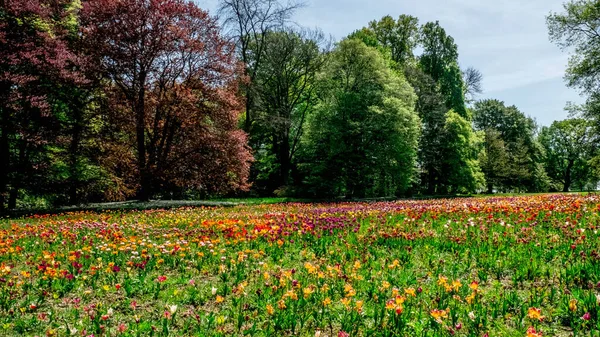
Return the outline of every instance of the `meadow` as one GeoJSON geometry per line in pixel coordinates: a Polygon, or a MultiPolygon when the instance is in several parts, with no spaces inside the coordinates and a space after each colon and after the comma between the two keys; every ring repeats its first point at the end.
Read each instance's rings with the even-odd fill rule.
{"type": "Polygon", "coordinates": [[[227,208],[184,208],[169,210],[79,212],[0,221],[0,335],[55,336],[460,336],[486,337],[501,336],[600,336],[600,196],[572,194],[359,203],[241,205],[227,208]]]}

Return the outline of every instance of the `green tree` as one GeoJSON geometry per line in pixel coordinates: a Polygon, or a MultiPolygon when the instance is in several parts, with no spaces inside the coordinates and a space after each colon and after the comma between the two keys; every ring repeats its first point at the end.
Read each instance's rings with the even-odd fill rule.
{"type": "Polygon", "coordinates": [[[480,154],[479,158],[482,171],[484,174],[486,182],[486,189],[488,194],[493,193],[495,187],[503,186],[502,185],[509,174],[509,156],[506,146],[499,131],[492,129],[485,130],[484,149],[480,154]]]}
{"type": "Polygon", "coordinates": [[[429,22],[421,27],[421,42],[423,49],[423,53],[419,58],[419,66],[425,73],[431,76],[434,81],[440,85],[440,91],[445,100],[447,109],[452,109],[463,117],[468,119],[467,110],[465,106],[464,89],[464,85],[462,77],[462,73],[458,65],[458,48],[452,37],[446,34],[445,30],[439,25],[439,22],[429,22]]]}
{"type": "Polygon", "coordinates": [[[421,27],[421,44],[423,48],[423,54],[419,57],[419,62],[422,69],[433,78],[434,81],[439,82],[447,71],[447,67],[458,61],[458,48],[452,37],[446,34],[445,30],[439,24],[439,22],[429,22],[421,27]]]}
{"type": "Polygon", "coordinates": [[[396,21],[388,15],[378,22],[373,21],[369,24],[370,28],[374,30],[381,44],[390,48],[392,57],[394,61],[401,65],[405,65],[414,59],[413,51],[417,45],[418,41],[418,18],[408,15],[400,15],[396,21]]]}
{"type": "MultiPolygon", "coordinates": [[[[106,189],[110,180],[107,176],[107,171],[101,165],[99,153],[100,131],[103,126],[100,107],[105,96],[102,90],[101,80],[94,71],[98,64],[84,56],[85,61],[78,64],[79,73],[87,79],[79,83],[58,83],[54,87],[52,106],[58,116],[61,132],[57,141],[53,144],[52,149],[50,172],[47,176],[48,184],[54,191],[49,193],[55,204],[76,204],[94,199],[98,200],[106,189]],[[63,190],[65,193],[56,193],[63,190]]],[[[80,34],[80,17],[81,1],[75,0],[67,7],[67,14],[63,20],[63,26],[68,33],[66,37],[70,50],[81,56],[87,55],[83,41],[83,34],[80,34]]]]}
{"type": "Polygon", "coordinates": [[[315,86],[316,75],[321,69],[326,59],[325,55],[321,51],[320,44],[327,44],[321,32],[299,31],[281,31],[279,32],[269,32],[265,38],[265,51],[262,57],[262,66],[257,72],[254,84],[255,92],[255,119],[252,137],[257,161],[254,166],[259,185],[267,185],[268,192],[289,184],[290,173],[293,169],[295,156],[298,151],[306,120],[316,103],[315,86]]]}
{"type": "Polygon", "coordinates": [[[564,49],[569,49],[573,48],[573,54],[569,62],[566,75],[566,79],[569,86],[581,89],[583,93],[592,94],[600,93],[600,81],[598,80],[600,73],[600,2],[591,0],[572,0],[563,5],[564,13],[551,13],[547,18],[547,23],[549,31],[550,39],[564,49]]]}
{"type": "MultiPolygon", "coordinates": [[[[484,170],[488,184],[488,193],[495,189],[509,191],[526,190],[532,192],[540,190],[544,184],[545,178],[541,165],[542,161],[542,150],[536,139],[537,127],[534,120],[527,116],[514,106],[506,106],[504,102],[492,99],[477,101],[473,107],[474,129],[486,132],[486,143],[489,138],[487,136],[490,132],[497,133],[503,144],[508,155],[508,159],[505,166],[493,165],[484,170]]],[[[486,144],[486,149],[492,145],[486,144]]],[[[495,141],[492,137],[491,141],[495,141]]]]}
{"type": "Polygon", "coordinates": [[[443,133],[446,117],[447,110],[443,97],[439,91],[439,87],[430,76],[418,68],[410,68],[406,70],[407,78],[412,85],[418,98],[416,105],[416,110],[422,122],[422,133],[419,144],[419,159],[420,179],[424,188],[428,194],[432,195],[436,193],[437,188],[442,179],[443,174],[442,169],[442,164],[444,155],[441,150],[444,143],[443,133]]]}
{"type": "MultiPolygon", "coordinates": [[[[600,136],[600,2],[592,0],[572,0],[565,3],[561,13],[552,13],[546,17],[550,39],[564,50],[568,50],[572,52],[566,72],[565,79],[568,86],[579,89],[583,95],[587,96],[586,103],[576,108],[580,115],[593,121],[593,126],[596,134],[600,136]]],[[[600,156],[593,161],[595,169],[599,171],[600,156]]]]}
{"type": "MultiPolygon", "coordinates": [[[[438,22],[429,22],[421,27],[420,42],[424,52],[418,59],[418,68],[431,79],[435,86],[429,86],[428,90],[417,90],[431,98],[435,97],[433,104],[419,106],[420,117],[425,121],[423,133],[429,137],[422,143],[421,162],[426,172],[429,193],[452,192],[474,192],[481,184],[483,180],[479,164],[480,138],[474,133],[471,123],[471,115],[465,104],[465,84],[463,80],[463,74],[458,65],[458,48],[452,37],[448,35],[438,22]]],[[[423,80],[424,76],[417,76],[422,80],[410,81],[415,86],[422,86],[417,83],[423,80]]]]}
{"type": "Polygon", "coordinates": [[[305,162],[303,166],[307,175],[306,182],[313,193],[335,195],[344,194],[348,197],[360,197],[401,193],[408,188],[414,175],[420,124],[419,118],[414,111],[416,97],[413,90],[403,76],[392,70],[382,55],[375,49],[367,46],[360,40],[347,39],[342,41],[332,53],[331,58],[319,81],[319,102],[309,120],[309,127],[305,139],[305,162]]]}
{"type": "Polygon", "coordinates": [[[245,67],[245,74],[250,81],[243,87],[246,101],[245,109],[244,128],[246,132],[251,133],[253,119],[254,93],[252,85],[262,64],[262,57],[266,49],[266,37],[268,32],[280,29],[288,23],[296,10],[304,5],[299,2],[289,2],[285,3],[278,0],[219,0],[219,16],[223,19],[224,27],[236,45],[238,55],[245,67]]]}
{"type": "Polygon", "coordinates": [[[397,21],[388,15],[380,20],[370,22],[368,26],[351,34],[349,38],[357,39],[379,50],[385,58],[390,59],[394,67],[404,72],[418,97],[416,109],[422,122],[422,135],[419,148],[419,167],[423,184],[429,194],[441,192],[449,186],[441,186],[448,183],[447,179],[449,172],[444,171],[458,166],[443,166],[448,153],[443,150],[449,139],[444,138],[457,136],[444,133],[448,111],[453,110],[468,122],[471,118],[465,104],[465,94],[471,98],[481,91],[481,74],[470,67],[463,74],[458,65],[458,48],[454,41],[437,22],[430,22],[420,27],[416,18],[402,14],[397,21]],[[415,58],[414,53],[417,46],[423,49],[422,55],[415,58]]]}
{"type": "Polygon", "coordinates": [[[545,166],[549,176],[556,185],[561,185],[563,192],[571,191],[573,184],[582,190],[588,183],[596,187],[598,179],[590,164],[595,151],[595,144],[597,140],[589,122],[583,119],[569,119],[567,120],[554,122],[551,126],[542,128],[540,135],[540,140],[543,145],[546,152],[545,162],[545,166]]]}
{"type": "Polygon", "coordinates": [[[443,164],[444,179],[446,184],[446,191],[452,193],[472,193],[483,187],[485,183],[485,179],[483,174],[479,165],[479,156],[482,139],[481,135],[473,131],[470,121],[466,119],[459,114],[451,110],[446,115],[446,119],[444,129],[444,146],[442,147],[445,154],[443,164]]]}
{"type": "Polygon", "coordinates": [[[407,15],[400,15],[398,19],[394,20],[391,16],[386,16],[378,21],[371,21],[367,27],[355,32],[348,37],[362,39],[368,46],[375,47],[382,47],[390,51],[390,55],[392,60],[402,67],[407,65],[414,61],[414,50],[418,44],[419,34],[418,18],[407,15]]]}

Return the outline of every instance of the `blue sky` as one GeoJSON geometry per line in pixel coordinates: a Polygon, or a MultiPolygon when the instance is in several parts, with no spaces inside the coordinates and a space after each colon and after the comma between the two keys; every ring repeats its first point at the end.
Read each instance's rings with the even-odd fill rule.
{"type": "MultiPolygon", "coordinates": [[[[438,20],[459,46],[459,62],[463,68],[472,66],[480,70],[484,76],[483,85],[484,93],[478,98],[495,98],[503,101],[508,105],[516,105],[521,111],[533,117],[542,125],[550,125],[552,121],[568,118],[564,108],[568,101],[583,102],[576,90],[566,87],[563,77],[569,56],[549,41],[544,17],[551,11],[561,11],[563,0],[399,0],[308,0],[306,7],[297,12],[294,20],[300,25],[311,28],[319,28],[337,40],[366,25],[370,21],[388,15],[395,17],[403,13],[418,17],[421,23],[438,20]]],[[[199,0],[198,5],[214,14],[218,0],[199,0]]]]}

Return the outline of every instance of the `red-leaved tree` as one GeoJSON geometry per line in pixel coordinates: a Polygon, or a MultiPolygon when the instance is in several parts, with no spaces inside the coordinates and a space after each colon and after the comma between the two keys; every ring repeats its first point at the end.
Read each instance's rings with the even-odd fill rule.
{"type": "Polygon", "coordinates": [[[247,177],[252,157],[246,143],[246,135],[236,127],[241,108],[238,90],[240,67],[234,56],[234,47],[221,37],[217,22],[195,4],[181,0],[89,0],[84,2],[81,12],[82,33],[88,51],[95,59],[99,71],[109,82],[106,89],[110,103],[111,128],[123,134],[118,139],[131,145],[133,158],[124,158],[122,151],[119,158],[108,160],[121,171],[126,170],[123,164],[134,158],[137,181],[137,197],[145,201],[155,193],[174,188],[192,188],[208,192],[223,192],[239,189],[247,189],[247,177]]]}
{"type": "Polygon", "coordinates": [[[0,5],[0,212],[5,206],[6,196],[10,195],[7,207],[14,208],[18,191],[26,179],[30,178],[45,164],[43,159],[33,159],[54,136],[52,111],[47,100],[49,94],[53,89],[53,84],[58,82],[83,83],[77,71],[78,58],[69,50],[65,39],[76,8],[70,0],[1,0],[0,5]]]}

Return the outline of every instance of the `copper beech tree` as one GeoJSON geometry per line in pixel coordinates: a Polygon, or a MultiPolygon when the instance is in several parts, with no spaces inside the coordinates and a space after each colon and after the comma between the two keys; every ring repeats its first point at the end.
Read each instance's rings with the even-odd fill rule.
{"type": "Polygon", "coordinates": [[[0,2],[0,212],[7,206],[14,209],[19,191],[25,184],[44,174],[42,170],[47,167],[46,158],[41,154],[48,143],[52,141],[55,121],[48,98],[57,82],[67,82],[80,84],[84,81],[76,71],[74,65],[79,63],[78,57],[69,49],[65,40],[74,11],[71,0],[5,0],[0,2]]]}
{"type": "Polygon", "coordinates": [[[155,193],[162,193],[167,190],[188,187],[207,192],[223,192],[236,189],[246,189],[249,168],[252,157],[246,142],[246,134],[237,127],[242,107],[238,86],[242,69],[235,58],[233,46],[222,38],[216,20],[192,3],[181,0],[92,0],[84,2],[81,12],[81,28],[86,47],[102,75],[107,81],[106,93],[109,100],[111,131],[120,133],[119,141],[133,149],[112,159],[122,172],[130,162],[136,178],[137,198],[147,200],[155,193]]]}

